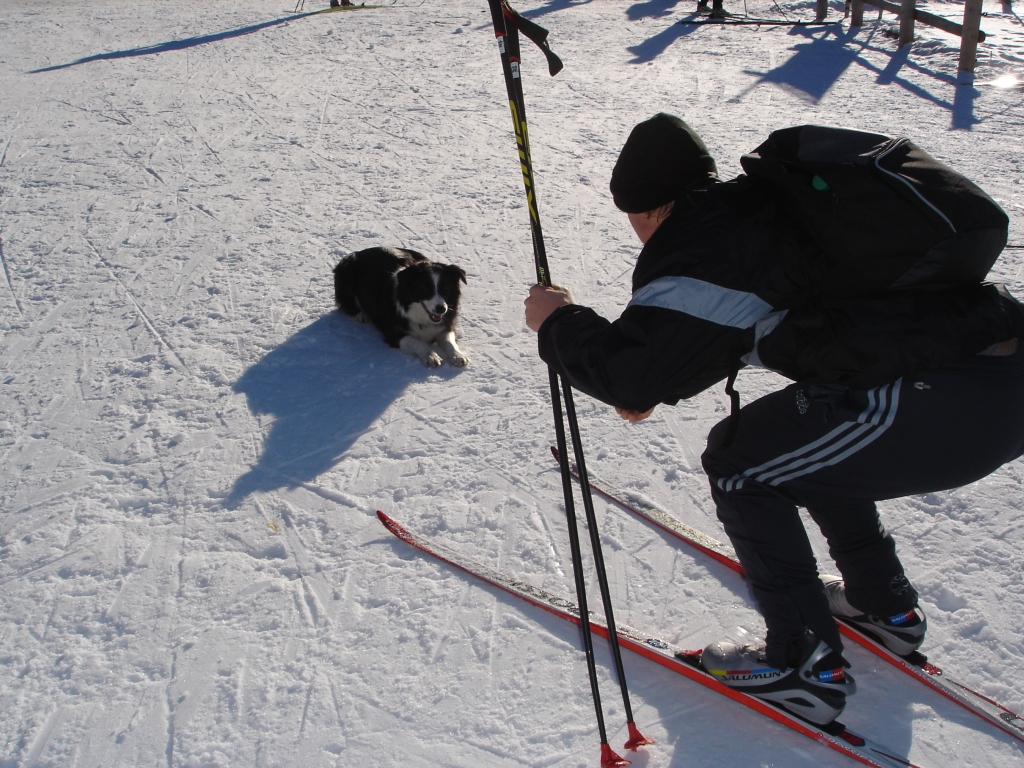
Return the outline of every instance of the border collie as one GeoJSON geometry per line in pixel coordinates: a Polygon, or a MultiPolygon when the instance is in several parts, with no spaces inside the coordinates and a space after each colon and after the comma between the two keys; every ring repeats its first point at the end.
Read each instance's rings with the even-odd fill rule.
{"type": "Polygon", "coordinates": [[[382,334],[387,344],[419,359],[426,367],[439,367],[445,359],[451,366],[462,367],[468,365],[469,359],[457,344],[455,330],[461,291],[459,282],[466,283],[466,272],[458,266],[434,263],[418,252],[399,248],[374,247],[347,254],[334,269],[335,297],[338,310],[360,321],[372,323],[382,334]]]}

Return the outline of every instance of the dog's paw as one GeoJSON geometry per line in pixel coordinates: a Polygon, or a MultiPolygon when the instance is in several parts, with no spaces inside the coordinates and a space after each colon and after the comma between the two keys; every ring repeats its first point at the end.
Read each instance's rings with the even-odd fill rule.
{"type": "Polygon", "coordinates": [[[441,366],[443,361],[439,355],[435,352],[431,352],[421,359],[424,365],[429,368],[436,368],[441,366]]]}
{"type": "Polygon", "coordinates": [[[466,367],[469,363],[469,358],[457,344],[452,333],[448,338],[443,338],[437,342],[437,347],[447,362],[454,367],[466,367]]]}

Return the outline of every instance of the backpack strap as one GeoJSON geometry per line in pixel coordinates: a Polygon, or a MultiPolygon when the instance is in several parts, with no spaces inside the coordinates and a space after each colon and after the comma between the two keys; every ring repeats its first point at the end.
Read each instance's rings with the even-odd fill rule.
{"type": "Polygon", "coordinates": [[[722,448],[727,447],[732,443],[738,430],[738,426],[740,409],[740,398],[739,393],[735,390],[734,385],[738,372],[741,366],[741,362],[738,357],[734,357],[730,366],[730,371],[725,388],[725,392],[729,395],[731,403],[731,407],[727,432],[724,440],[720,447],[722,448]]]}

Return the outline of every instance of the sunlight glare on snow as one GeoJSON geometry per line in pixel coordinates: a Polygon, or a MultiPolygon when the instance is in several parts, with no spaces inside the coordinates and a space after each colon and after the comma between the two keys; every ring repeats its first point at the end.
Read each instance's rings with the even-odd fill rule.
{"type": "Polygon", "coordinates": [[[1016,87],[1022,83],[1015,74],[1009,73],[985,84],[991,85],[997,88],[1006,89],[1016,87]]]}

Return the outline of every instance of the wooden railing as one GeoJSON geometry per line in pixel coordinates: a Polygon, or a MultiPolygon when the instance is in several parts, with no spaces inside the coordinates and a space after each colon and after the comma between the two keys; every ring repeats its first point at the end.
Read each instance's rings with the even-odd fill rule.
{"type": "Polygon", "coordinates": [[[958,68],[961,82],[972,82],[976,63],[978,43],[985,40],[985,34],[980,28],[982,0],[966,0],[962,25],[916,8],[915,0],[902,0],[900,5],[884,0],[850,0],[850,25],[854,27],[863,26],[864,6],[869,5],[900,16],[899,46],[902,47],[914,40],[914,26],[916,21],[961,37],[961,48],[958,68]]]}

